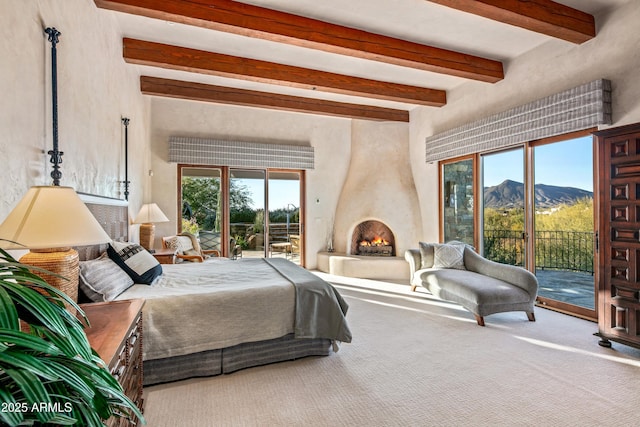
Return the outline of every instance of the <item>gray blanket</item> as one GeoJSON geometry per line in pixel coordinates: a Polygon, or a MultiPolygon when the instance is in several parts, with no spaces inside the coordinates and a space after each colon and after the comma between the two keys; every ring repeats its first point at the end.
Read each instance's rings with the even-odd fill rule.
{"type": "Polygon", "coordinates": [[[264,259],[269,264],[294,285],[296,292],[295,321],[294,333],[296,338],[325,338],[350,343],[352,339],[352,335],[345,318],[348,309],[348,305],[333,286],[304,269],[282,258],[264,259]]]}
{"type": "Polygon", "coordinates": [[[116,299],[145,298],[146,302],[143,312],[144,360],[157,359],[229,347],[240,343],[261,341],[278,338],[292,332],[301,338],[316,337],[327,338],[336,341],[351,342],[351,335],[344,316],[347,306],[333,287],[316,276],[286,260],[279,261],[252,258],[233,261],[222,258],[214,258],[202,263],[184,263],[176,265],[163,265],[164,274],[151,285],[134,285],[116,299]]]}

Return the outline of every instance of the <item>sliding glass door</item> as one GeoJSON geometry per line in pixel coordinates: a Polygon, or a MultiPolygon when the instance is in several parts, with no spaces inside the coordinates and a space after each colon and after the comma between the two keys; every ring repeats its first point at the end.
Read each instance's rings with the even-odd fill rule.
{"type": "Polygon", "coordinates": [[[533,147],[535,184],[534,188],[535,272],[539,282],[539,299],[548,304],[560,303],[572,305],[595,312],[594,253],[593,157],[592,136],[585,137],[533,147]]]}
{"type": "Polygon", "coordinates": [[[177,232],[189,232],[197,236],[203,249],[217,249],[224,256],[234,259],[249,257],[284,257],[299,265],[304,265],[304,170],[249,169],[187,165],[178,165],[179,193],[178,202],[181,214],[177,232]]]}
{"type": "Polygon", "coordinates": [[[180,175],[181,179],[180,230],[199,236],[202,248],[208,250],[216,249],[222,253],[222,242],[221,237],[223,230],[224,218],[225,214],[223,208],[223,192],[222,171],[218,168],[194,167],[182,167],[180,175]]]}
{"type": "Polygon", "coordinates": [[[506,264],[525,266],[525,199],[524,176],[524,148],[482,155],[483,208],[482,213],[482,244],[483,253],[486,258],[506,264]]]}
{"type": "Polygon", "coordinates": [[[265,257],[265,238],[266,173],[264,170],[230,169],[229,212],[230,257],[246,256],[265,257]]]}
{"type": "Polygon", "coordinates": [[[497,262],[524,267],[537,275],[539,285],[538,302],[547,306],[594,319],[597,300],[594,263],[596,247],[594,200],[594,152],[592,135],[585,132],[530,142],[509,150],[479,154],[465,158],[441,162],[442,241],[459,240],[471,243],[468,237],[475,221],[479,226],[479,238],[475,245],[483,256],[497,262]],[[470,211],[468,202],[473,199],[474,190],[481,209],[470,211]],[[474,159],[479,159],[478,180],[472,180],[474,159]],[[475,181],[483,184],[468,188],[475,181]]]}
{"type": "Polygon", "coordinates": [[[300,218],[301,208],[301,173],[296,171],[268,171],[268,208],[269,212],[268,219],[269,257],[285,257],[295,263],[300,263],[301,257],[301,250],[302,230],[300,218]]]}

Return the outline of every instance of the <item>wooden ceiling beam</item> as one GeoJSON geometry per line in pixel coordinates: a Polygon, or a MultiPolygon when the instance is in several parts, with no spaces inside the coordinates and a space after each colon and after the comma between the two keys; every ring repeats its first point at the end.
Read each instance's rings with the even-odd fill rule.
{"type": "Polygon", "coordinates": [[[233,78],[321,91],[422,105],[439,107],[446,104],[446,91],[372,80],[252,59],[145,41],[126,38],[123,41],[123,56],[127,62],[137,64],[233,78]]]}
{"type": "Polygon", "coordinates": [[[333,116],[356,119],[405,122],[409,122],[409,115],[408,111],[371,106],[300,97],[234,88],[145,76],[141,76],[140,81],[141,93],[148,95],[159,96],[182,99],[281,110],[333,116]]]}
{"type": "Polygon", "coordinates": [[[596,34],[595,21],[593,16],[584,12],[550,0],[429,0],[429,1],[465,12],[478,15],[490,19],[579,44],[594,38],[596,34]]]}
{"type": "Polygon", "coordinates": [[[498,61],[434,47],[300,16],[229,0],[94,0],[97,7],[128,13],[252,37],[309,48],[412,68],[493,83],[502,80],[504,76],[502,63],[498,61]]]}

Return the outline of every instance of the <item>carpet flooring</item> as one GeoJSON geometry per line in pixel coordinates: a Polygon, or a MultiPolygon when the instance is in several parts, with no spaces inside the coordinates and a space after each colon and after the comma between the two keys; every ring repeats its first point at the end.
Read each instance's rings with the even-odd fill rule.
{"type": "Polygon", "coordinates": [[[149,427],[226,426],[575,426],[640,425],[640,350],[614,343],[611,349],[600,347],[592,334],[598,330],[595,323],[536,307],[537,322],[529,322],[523,312],[494,314],[485,318],[486,327],[479,327],[470,313],[456,305],[437,300],[424,290],[411,293],[408,285],[317,274],[336,286],[351,306],[347,315],[354,338],[351,344],[342,344],[338,353],[242,370],[228,375],[188,380],[145,388],[145,414],[149,427]]]}

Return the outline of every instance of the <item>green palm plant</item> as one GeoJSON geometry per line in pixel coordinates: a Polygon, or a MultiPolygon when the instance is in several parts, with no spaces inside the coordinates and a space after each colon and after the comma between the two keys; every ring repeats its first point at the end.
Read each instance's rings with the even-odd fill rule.
{"type": "Polygon", "coordinates": [[[88,321],[80,307],[60,291],[49,285],[31,270],[52,273],[19,263],[4,250],[0,249],[0,406],[0,424],[12,426],[33,425],[65,425],[104,426],[103,421],[113,416],[125,416],[144,421],[141,413],[132,401],[126,397],[120,385],[96,352],[91,347],[84,332],[84,325],[78,318],[65,309],[65,302],[74,307],[88,326],[88,321]]]}

